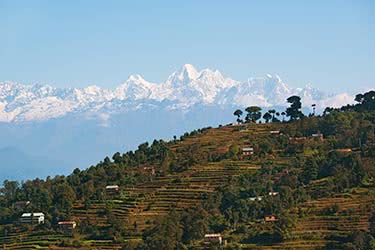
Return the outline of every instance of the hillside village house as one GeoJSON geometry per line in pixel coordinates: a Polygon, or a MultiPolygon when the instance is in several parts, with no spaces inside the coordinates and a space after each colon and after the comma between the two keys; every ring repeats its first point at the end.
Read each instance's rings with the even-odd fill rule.
{"type": "Polygon", "coordinates": [[[149,173],[153,176],[155,176],[156,172],[155,173],[155,168],[153,167],[144,167],[143,170],[149,173]]]}
{"type": "Polygon", "coordinates": [[[276,217],[277,216],[271,215],[270,216],[266,216],[264,220],[266,222],[275,222],[277,220],[276,217]]]}
{"type": "Polygon", "coordinates": [[[276,196],[280,193],[276,192],[271,192],[273,191],[269,192],[269,196],[276,196]]]}
{"type": "Polygon", "coordinates": [[[319,132],[314,134],[313,134],[310,136],[314,139],[316,139],[322,141],[324,140],[323,135],[323,134],[319,132]]]}
{"type": "Polygon", "coordinates": [[[262,199],[262,197],[260,196],[256,197],[250,197],[249,200],[252,201],[261,201],[262,199]]]}
{"type": "Polygon", "coordinates": [[[44,213],[38,212],[40,213],[23,213],[20,218],[20,223],[27,224],[43,224],[45,219],[45,217],[44,213]]]}
{"type": "Polygon", "coordinates": [[[31,202],[29,201],[16,201],[13,206],[14,210],[22,210],[31,204],[31,202]]]}
{"type": "Polygon", "coordinates": [[[222,239],[222,235],[220,234],[205,234],[204,239],[204,243],[205,245],[209,245],[213,243],[217,243],[221,245],[222,245],[223,241],[222,239]]]}
{"type": "Polygon", "coordinates": [[[72,233],[73,231],[76,227],[76,222],[72,221],[62,221],[58,222],[59,229],[64,232],[67,233],[72,233]]]}
{"type": "Polygon", "coordinates": [[[344,148],[342,149],[338,149],[334,150],[335,152],[344,153],[351,153],[352,151],[352,149],[348,148],[344,148]]]}
{"type": "Polygon", "coordinates": [[[242,149],[242,155],[246,156],[251,155],[255,154],[254,153],[254,148],[250,147],[245,147],[243,148],[242,149]]]}
{"type": "Polygon", "coordinates": [[[289,140],[291,143],[295,143],[297,144],[305,142],[307,138],[305,137],[290,137],[289,140]]]}
{"type": "Polygon", "coordinates": [[[271,136],[272,135],[275,135],[280,134],[280,131],[278,130],[272,130],[274,131],[270,131],[271,136]]]}
{"type": "Polygon", "coordinates": [[[106,189],[106,194],[109,195],[114,195],[119,193],[119,186],[117,185],[108,185],[107,187],[106,185],[105,191],[106,189]]]}

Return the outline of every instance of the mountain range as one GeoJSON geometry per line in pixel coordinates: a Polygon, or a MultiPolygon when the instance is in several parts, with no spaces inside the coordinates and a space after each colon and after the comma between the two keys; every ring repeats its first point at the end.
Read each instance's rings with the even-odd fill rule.
{"type": "Polygon", "coordinates": [[[103,120],[102,124],[106,126],[106,120],[113,115],[146,108],[189,111],[193,106],[214,106],[225,107],[232,106],[245,107],[251,105],[257,105],[263,107],[286,106],[286,98],[292,95],[300,95],[306,108],[315,102],[318,110],[329,106],[334,107],[353,102],[353,97],[347,93],[332,94],[314,88],[308,85],[302,88],[291,88],[277,75],[267,75],[263,77],[250,78],[245,81],[234,80],[225,76],[217,70],[206,69],[200,70],[189,64],[185,64],[180,70],[171,74],[164,83],[155,83],[147,81],[140,75],[132,75],[123,83],[114,89],[105,89],[94,85],[83,88],[58,88],[41,84],[28,85],[11,82],[0,82],[0,122],[19,122],[42,121],[65,116],[69,114],[80,114],[87,118],[96,117],[103,120]]]}
{"type": "Polygon", "coordinates": [[[151,142],[156,138],[167,140],[191,130],[214,125],[226,124],[235,121],[233,114],[234,109],[257,105],[265,109],[272,107],[280,111],[285,110],[286,98],[292,95],[301,95],[306,114],[310,111],[310,105],[315,103],[319,112],[327,106],[339,106],[353,102],[353,97],[346,93],[332,94],[313,88],[309,85],[302,88],[291,88],[276,75],[252,78],[245,81],[238,81],[224,76],[219,71],[210,69],[198,70],[186,63],[179,71],[172,73],[164,83],[153,83],[145,80],[139,75],[133,75],[115,89],[106,89],[95,86],[83,88],[58,88],[41,84],[28,85],[12,82],[0,82],[0,182],[7,178],[20,180],[58,174],[69,174],[75,167],[84,168],[103,160],[105,156],[111,156],[116,152],[123,152],[136,149],[137,145],[146,141],[151,142]]]}

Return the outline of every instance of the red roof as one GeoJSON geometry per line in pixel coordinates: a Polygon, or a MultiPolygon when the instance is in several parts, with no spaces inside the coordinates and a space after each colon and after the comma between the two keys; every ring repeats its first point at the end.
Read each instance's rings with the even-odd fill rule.
{"type": "Polygon", "coordinates": [[[57,223],[59,224],[57,225],[73,225],[77,223],[73,221],[62,221],[57,223]]]}

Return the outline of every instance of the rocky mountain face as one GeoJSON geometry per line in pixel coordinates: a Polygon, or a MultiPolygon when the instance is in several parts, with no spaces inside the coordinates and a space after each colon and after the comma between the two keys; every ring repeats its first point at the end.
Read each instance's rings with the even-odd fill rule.
{"type": "Polygon", "coordinates": [[[234,106],[241,107],[256,105],[264,107],[279,106],[285,106],[287,97],[294,95],[301,96],[306,107],[314,103],[321,109],[327,106],[339,106],[352,102],[353,97],[345,93],[337,94],[331,94],[315,89],[308,85],[303,88],[291,88],[276,75],[267,75],[263,77],[250,78],[246,81],[239,81],[223,76],[219,71],[210,69],[198,70],[190,64],[186,64],[178,71],[171,74],[164,83],[154,83],[143,79],[141,75],[132,75],[123,83],[113,90],[105,89],[95,86],[90,86],[81,89],[75,88],[57,88],[46,85],[27,85],[11,82],[0,82],[0,122],[9,122],[42,121],[65,116],[69,114],[82,114],[86,117],[96,116],[101,117],[108,117],[113,115],[145,108],[172,110],[176,109],[188,111],[195,105],[229,107],[234,106]]]}

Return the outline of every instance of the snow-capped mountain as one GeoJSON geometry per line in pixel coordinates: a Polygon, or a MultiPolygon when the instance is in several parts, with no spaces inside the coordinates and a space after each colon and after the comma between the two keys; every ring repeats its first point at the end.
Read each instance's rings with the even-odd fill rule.
{"type": "Polygon", "coordinates": [[[105,89],[95,86],[90,86],[81,89],[73,88],[57,88],[47,85],[27,85],[11,82],[0,82],[0,122],[15,122],[45,120],[63,116],[71,113],[96,114],[100,115],[125,112],[131,110],[147,107],[173,109],[188,109],[196,105],[203,105],[236,106],[243,107],[251,105],[266,107],[286,105],[286,98],[292,95],[298,95],[302,97],[305,106],[309,106],[314,103],[321,108],[328,106],[339,106],[352,102],[353,97],[345,93],[337,94],[328,94],[313,88],[309,85],[303,88],[291,88],[276,75],[267,75],[263,77],[250,78],[246,81],[238,81],[223,76],[219,71],[210,69],[198,70],[189,64],[185,64],[179,71],[172,73],[164,83],[155,83],[147,81],[139,75],[132,75],[123,83],[113,90],[105,89]]]}

